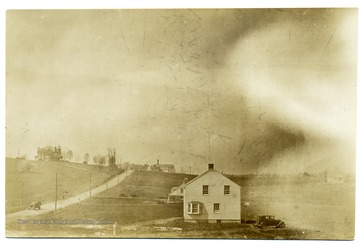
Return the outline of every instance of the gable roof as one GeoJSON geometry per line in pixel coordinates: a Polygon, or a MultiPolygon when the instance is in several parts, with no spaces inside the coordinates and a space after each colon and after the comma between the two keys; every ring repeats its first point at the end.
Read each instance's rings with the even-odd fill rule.
{"type": "Polygon", "coordinates": [[[181,186],[171,188],[169,195],[173,195],[173,194],[178,192],[179,190],[184,188],[185,184],[184,183],[180,185],[181,186]]]}
{"type": "Polygon", "coordinates": [[[175,190],[174,191],[185,187],[186,183],[182,183],[182,184],[176,187],[175,187],[170,188],[175,190]]]}
{"type": "Polygon", "coordinates": [[[241,186],[230,179],[219,172],[217,170],[213,169],[210,169],[208,170],[202,174],[200,175],[199,175],[185,184],[184,185],[183,187],[185,188],[188,185],[192,183],[203,176],[210,172],[216,172],[221,175],[228,180],[241,188],[241,186]]]}

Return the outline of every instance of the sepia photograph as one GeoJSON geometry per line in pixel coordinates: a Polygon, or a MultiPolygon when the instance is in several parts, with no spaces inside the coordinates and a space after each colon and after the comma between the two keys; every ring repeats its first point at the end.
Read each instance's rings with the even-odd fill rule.
{"type": "Polygon", "coordinates": [[[5,237],[12,238],[224,239],[261,240],[355,240],[356,136],[358,33],[358,8],[160,8],[118,9],[10,9],[6,11],[5,58],[5,237]]]}

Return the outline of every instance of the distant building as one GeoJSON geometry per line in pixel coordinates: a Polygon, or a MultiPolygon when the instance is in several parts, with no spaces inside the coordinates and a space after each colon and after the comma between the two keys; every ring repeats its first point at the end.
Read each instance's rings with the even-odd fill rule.
{"type": "Polygon", "coordinates": [[[183,213],[185,222],[208,222],[212,223],[233,222],[241,222],[241,187],[214,169],[214,165],[209,163],[209,170],[183,185],[183,213]]]}
{"type": "Polygon", "coordinates": [[[60,146],[57,147],[47,146],[43,148],[38,148],[37,155],[36,157],[35,155],[35,160],[55,161],[58,161],[63,159],[60,146]]]}
{"type": "Polygon", "coordinates": [[[164,172],[173,173],[175,172],[175,168],[173,164],[160,164],[159,162],[159,158],[157,161],[157,164],[151,166],[151,170],[154,171],[160,171],[164,172]]]}
{"type": "Polygon", "coordinates": [[[187,183],[187,178],[185,178],[183,184],[179,185],[181,186],[171,188],[171,192],[169,194],[167,199],[167,203],[183,203],[184,188],[186,183],[187,183]]]}
{"type": "Polygon", "coordinates": [[[161,171],[164,172],[173,173],[175,172],[175,168],[173,164],[160,164],[156,167],[161,171]]]}

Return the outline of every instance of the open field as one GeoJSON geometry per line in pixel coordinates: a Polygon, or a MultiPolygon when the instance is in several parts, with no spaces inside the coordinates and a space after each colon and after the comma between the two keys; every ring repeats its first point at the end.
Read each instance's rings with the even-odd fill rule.
{"type": "Polygon", "coordinates": [[[278,182],[269,182],[269,185],[258,185],[242,186],[242,201],[248,203],[242,207],[242,220],[256,220],[258,215],[270,214],[286,222],[286,228],[276,229],[259,229],[250,224],[188,224],[177,218],[182,217],[182,204],[165,204],[161,202],[163,197],[167,195],[171,187],[179,185],[183,179],[182,175],[152,172],[135,172],[117,186],[101,193],[96,197],[91,198],[72,206],[50,213],[29,218],[18,218],[24,219],[26,223],[17,223],[7,224],[7,230],[11,235],[32,236],[38,236],[113,237],[113,223],[117,221],[116,237],[131,238],[225,238],[258,239],[331,239],[346,240],[354,238],[355,196],[355,186],[353,182],[343,183],[309,182],[305,179],[289,184],[278,182]],[[118,198],[118,194],[136,194],[140,198],[118,198]],[[80,221],[91,221],[90,225],[80,221]],[[65,220],[69,224],[62,224],[65,220]]]}
{"type": "Polygon", "coordinates": [[[146,197],[167,198],[171,188],[178,186],[182,184],[186,177],[189,181],[197,176],[195,175],[184,174],[176,173],[167,173],[152,171],[137,171],[127,178],[119,185],[101,193],[99,196],[103,196],[116,197],[122,194],[132,194],[136,195],[140,197],[146,197]]]}
{"type": "Polygon", "coordinates": [[[311,230],[295,227],[289,227],[281,229],[261,229],[249,224],[230,223],[226,224],[205,224],[185,223],[182,218],[182,205],[170,204],[149,204],[147,199],[131,198],[92,198],[85,201],[67,208],[54,212],[42,215],[29,219],[23,219],[13,224],[7,226],[8,234],[13,236],[32,237],[113,237],[113,224],[117,221],[116,233],[115,237],[124,238],[222,238],[245,239],[301,239],[326,238],[320,230],[311,230]]]}
{"type": "Polygon", "coordinates": [[[182,217],[182,204],[149,204],[149,199],[113,198],[92,198],[85,201],[67,208],[35,217],[31,219],[23,219],[16,224],[12,224],[7,227],[8,231],[12,232],[19,231],[13,235],[42,237],[53,236],[75,236],[98,237],[109,237],[113,236],[113,223],[117,222],[116,237],[133,238],[223,238],[273,239],[288,238],[305,238],[320,232],[313,232],[296,228],[276,229],[267,229],[261,230],[251,225],[234,223],[224,224],[199,224],[185,223],[181,218],[161,223],[156,223],[161,219],[182,217]]]}
{"type": "Polygon", "coordinates": [[[116,222],[120,225],[126,225],[139,222],[172,217],[182,217],[182,204],[178,204],[146,203],[152,200],[142,199],[120,198],[104,198],[94,197],[86,200],[78,204],[76,204],[64,209],[39,216],[37,219],[44,220],[54,219],[63,220],[72,220],[76,219],[81,220],[92,220],[94,221],[107,220],[116,222]]]}
{"type": "Polygon", "coordinates": [[[244,187],[242,190],[242,200],[247,202],[251,205],[242,208],[242,218],[246,220],[251,219],[256,219],[258,215],[265,214],[269,214],[274,215],[280,219],[285,221],[287,226],[295,227],[315,231],[320,231],[325,238],[350,239],[354,237],[355,223],[355,183],[341,183],[337,184],[331,183],[320,182],[318,183],[308,183],[292,185],[278,185],[258,186],[244,187]]]}
{"type": "Polygon", "coordinates": [[[90,171],[91,173],[91,186],[94,187],[101,184],[115,174],[105,168],[100,169],[96,166],[75,163],[51,161],[34,161],[6,158],[6,213],[10,213],[21,210],[26,209],[31,202],[41,200],[43,203],[55,200],[55,194],[56,190],[55,186],[57,173],[58,184],[57,189],[58,199],[61,199],[65,191],[69,192],[67,196],[77,195],[89,189],[90,185],[90,171]]]}
{"type": "MultiPolygon", "coordinates": [[[[22,218],[20,219],[31,221],[55,221],[52,223],[30,223],[17,222],[8,224],[6,229],[9,231],[21,231],[28,235],[34,233],[40,236],[45,236],[54,235],[51,233],[62,233],[60,231],[71,233],[73,225],[68,224],[64,225],[57,221],[72,221],[76,220],[81,221],[93,221],[96,223],[100,223],[99,228],[112,226],[115,221],[120,226],[128,225],[140,222],[182,216],[182,204],[168,204],[160,203],[147,199],[117,198],[104,198],[94,197],[79,203],[57,211],[33,217],[34,218],[22,218]]],[[[79,227],[86,231],[87,227],[84,223],[80,222],[79,227]]],[[[91,231],[95,228],[87,228],[91,231]]]]}

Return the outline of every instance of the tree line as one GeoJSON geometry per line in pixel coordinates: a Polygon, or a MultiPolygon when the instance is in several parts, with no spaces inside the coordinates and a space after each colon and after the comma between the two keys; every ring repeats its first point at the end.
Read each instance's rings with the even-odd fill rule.
{"type": "MultiPolygon", "coordinates": [[[[116,161],[116,149],[114,148],[107,148],[107,154],[97,154],[94,156],[93,157],[93,163],[99,166],[105,166],[107,165],[112,168],[117,168],[116,161]]],[[[65,161],[69,161],[71,162],[74,156],[74,154],[72,150],[69,150],[62,154],[65,161]]],[[[85,164],[89,164],[90,160],[90,154],[86,152],[83,158],[83,163],[85,164]]]]}

